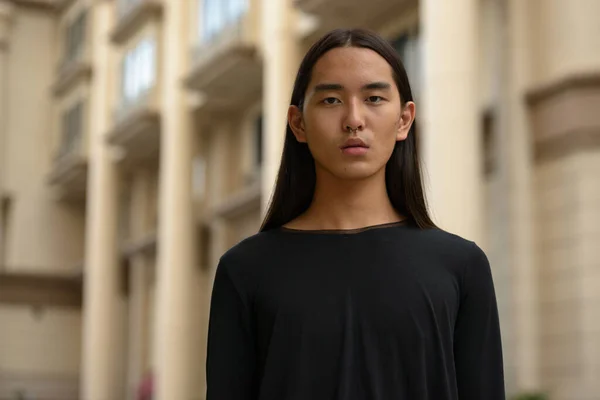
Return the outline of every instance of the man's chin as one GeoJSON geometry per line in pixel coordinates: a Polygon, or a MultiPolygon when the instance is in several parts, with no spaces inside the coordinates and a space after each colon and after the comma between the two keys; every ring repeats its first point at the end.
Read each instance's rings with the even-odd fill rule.
{"type": "Polygon", "coordinates": [[[378,171],[373,169],[366,165],[354,165],[348,167],[341,171],[337,171],[334,175],[337,179],[341,180],[354,181],[363,181],[367,180],[372,179],[376,176],[378,171]]]}

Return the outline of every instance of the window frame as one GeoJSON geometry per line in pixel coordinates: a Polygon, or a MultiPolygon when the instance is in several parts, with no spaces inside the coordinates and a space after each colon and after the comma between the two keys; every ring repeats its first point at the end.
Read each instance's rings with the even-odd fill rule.
{"type": "Polygon", "coordinates": [[[64,43],[65,47],[64,52],[64,58],[67,63],[74,61],[81,57],[86,43],[87,25],[87,10],[83,10],[78,13],[76,17],[68,23],[65,29],[64,43]]]}
{"type": "Polygon", "coordinates": [[[139,41],[130,49],[124,54],[121,66],[121,86],[120,90],[122,102],[126,105],[138,103],[156,85],[157,71],[157,42],[155,37],[145,37],[139,41]]]}
{"type": "Polygon", "coordinates": [[[200,28],[198,32],[201,42],[206,44],[211,42],[230,26],[238,23],[248,11],[251,0],[203,0],[199,8],[198,17],[198,24],[200,28]]]}

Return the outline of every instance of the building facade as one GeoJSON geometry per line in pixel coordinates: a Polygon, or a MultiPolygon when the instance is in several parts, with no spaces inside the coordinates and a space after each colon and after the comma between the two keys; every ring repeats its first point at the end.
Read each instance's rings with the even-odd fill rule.
{"type": "Polygon", "coordinates": [[[415,95],[427,194],[435,221],[443,228],[477,242],[488,254],[493,270],[502,324],[507,389],[510,395],[540,390],[556,400],[593,400],[600,394],[600,111],[600,2],[596,0],[457,0],[450,2],[427,0],[305,0],[0,0],[0,398],[113,400],[136,398],[142,384],[151,380],[156,400],[203,399],[207,319],[213,275],[220,256],[230,247],[258,230],[272,191],[282,151],[287,108],[299,60],[318,37],[335,27],[367,27],[389,39],[404,61],[415,95]]]}

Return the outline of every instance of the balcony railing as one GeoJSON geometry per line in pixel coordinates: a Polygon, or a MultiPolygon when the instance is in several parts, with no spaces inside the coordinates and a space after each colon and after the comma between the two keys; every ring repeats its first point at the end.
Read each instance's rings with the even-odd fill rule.
{"type": "Polygon", "coordinates": [[[49,182],[55,189],[57,199],[64,200],[72,200],[79,201],[85,198],[85,194],[87,185],[87,159],[85,125],[85,114],[83,104],[80,103],[65,114],[63,118],[63,129],[59,146],[55,153],[49,177],[49,182]]]}
{"type": "Polygon", "coordinates": [[[223,27],[221,31],[212,34],[209,39],[200,40],[191,50],[192,67],[185,81],[188,87],[205,94],[208,101],[204,106],[207,110],[236,107],[246,103],[260,92],[262,85],[262,64],[258,51],[257,42],[250,14],[244,14],[238,19],[223,27]]]}
{"type": "Polygon", "coordinates": [[[157,102],[158,92],[156,86],[152,86],[133,99],[123,99],[113,113],[114,125],[106,137],[109,143],[122,150],[122,157],[118,160],[122,167],[126,169],[133,167],[143,162],[156,162],[158,158],[158,153],[160,146],[160,113],[157,102]]]}
{"type": "Polygon", "coordinates": [[[209,59],[224,48],[233,43],[238,43],[246,41],[247,39],[245,35],[246,28],[244,19],[240,19],[225,26],[222,30],[217,33],[212,34],[209,38],[202,39],[192,48],[192,57],[195,62],[200,62],[203,60],[209,59]]]}
{"type": "Polygon", "coordinates": [[[136,111],[142,109],[156,109],[156,87],[153,86],[146,89],[134,98],[128,99],[122,98],[113,112],[113,118],[116,125],[122,122],[129,116],[136,111]]]}
{"type": "Polygon", "coordinates": [[[77,130],[72,132],[65,132],[61,141],[61,144],[55,156],[55,161],[59,162],[72,155],[77,154],[81,154],[82,150],[83,139],[83,135],[81,130],[77,130]]]}
{"type": "Polygon", "coordinates": [[[92,68],[90,58],[90,49],[88,45],[85,41],[83,33],[78,42],[67,46],[73,46],[66,50],[62,59],[58,64],[56,68],[57,77],[53,87],[54,94],[59,97],[63,94],[76,83],[91,76],[92,68]]]}
{"type": "Polygon", "coordinates": [[[295,0],[296,7],[307,14],[316,17],[318,21],[316,28],[307,39],[310,41],[316,40],[321,34],[334,28],[355,27],[378,29],[384,22],[389,20],[390,16],[399,15],[406,15],[413,14],[418,8],[418,0],[370,0],[366,2],[363,0],[295,0]]]}
{"type": "Polygon", "coordinates": [[[70,66],[78,62],[83,60],[85,56],[85,47],[83,42],[77,49],[69,54],[65,54],[62,59],[59,63],[57,67],[57,73],[61,74],[70,66]]]}
{"type": "Polygon", "coordinates": [[[161,0],[119,0],[117,4],[116,11],[117,23],[111,34],[111,39],[114,44],[122,44],[131,38],[142,26],[150,21],[155,21],[162,13],[163,6],[161,0]]]}

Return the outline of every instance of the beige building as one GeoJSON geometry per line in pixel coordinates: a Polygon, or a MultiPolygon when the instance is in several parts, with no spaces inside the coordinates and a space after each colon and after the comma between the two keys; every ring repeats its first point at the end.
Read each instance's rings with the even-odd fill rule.
{"type": "Polygon", "coordinates": [[[446,229],[478,242],[487,252],[493,267],[502,322],[508,393],[543,390],[556,400],[598,400],[600,381],[600,5],[599,0],[420,0],[47,0],[0,0],[0,399],[70,399],[103,400],[133,399],[141,381],[151,372],[155,375],[156,400],[204,399],[204,356],[211,281],[220,255],[233,244],[257,231],[274,183],[284,137],[285,117],[297,64],[312,42],[330,28],[362,26],[374,29],[394,43],[405,62],[414,89],[423,137],[423,152],[430,203],[436,221],[446,229]]]}

